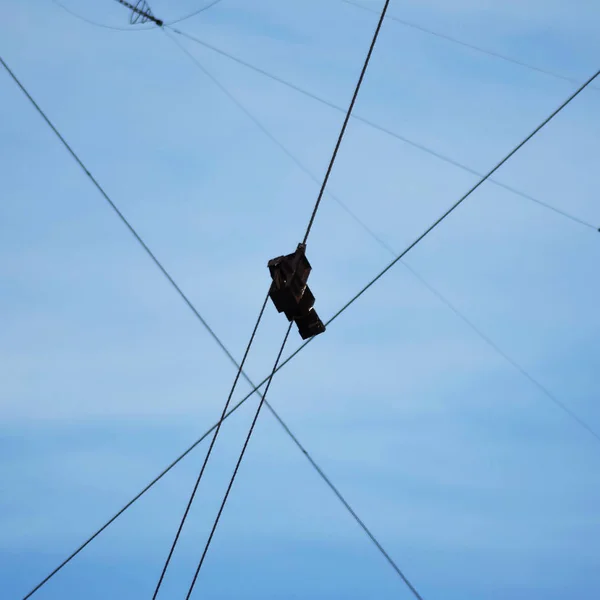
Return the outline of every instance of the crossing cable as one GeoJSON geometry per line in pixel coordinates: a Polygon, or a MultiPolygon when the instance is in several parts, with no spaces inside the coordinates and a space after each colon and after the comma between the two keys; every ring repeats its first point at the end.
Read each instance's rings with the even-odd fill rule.
{"type": "MultiPolygon", "coordinates": [[[[426,287],[435,295],[488,344],[524,376],[528,379],[547,397],[591,434],[600,441],[600,434],[596,433],[591,427],[540,383],[536,380],[522,367],[502,350],[437,290],[430,285],[426,280],[407,264],[403,263],[406,268],[426,287]]],[[[294,155],[232,94],[181,44],[173,36],[168,36],[204,73],[288,156],[294,161],[296,165],[312,179],[319,184],[317,177],[294,155]]],[[[397,253],[370,228],[338,197],[331,190],[326,190],[329,196],[379,244],[395,257],[397,253]]],[[[570,219],[596,230],[594,226],[579,219],[543,203],[518,191],[507,188],[511,191],[546,207],[570,219]]],[[[171,30],[177,33],[183,33],[176,30],[171,30]]],[[[388,15],[387,19],[395,19],[388,15]]],[[[591,86],[590,89],[600,89],[591,86]]],[[[503,184],[498,184],[506,188],[503,184]]]]}
{"type": "MultiPolygon", "coordinates": [[[[443,303],[488,345],[540,390],[543,394],[580,425],[600,441],[600,436],[584,421],[566,405],[555,396],[504,351],[445,297],[416,271],[404,261],[402,261],[403,266],[425,287],[443,303]]],[[[204,74],[208,77],[279,147],[296,165],[314,181],[320,185],[319,179],[284,145],[212,74],[174,37],[167,34],[170,39],[185,53],[204,74]]],[[[398,254],[392,247],[379,236],[334,193],[330,189],[326,189],[326,193],[369,235],[384,249],[394,257],[398,254]]]]}
{"type": "MultiPolygon", "coordinates": [[[[386,0],[382,13],[374,34],[348,109],[316,201],[303,239],[302,244],[306,244],[337,156],[354,106],[373,52],[390,0],[386,0]]],[[[271,380],[269,379],[264,393],[260,401],[236,466],[199,563],[188,594],[190,596],[206,556],[242,461],[266,396],[271,380]]],[[[220,429],[220,424],[215,431],[206,457],[188,502],[153,596],[152,600],[156,600],[167,569],[193,502],[220,429]]],[[[241,372],[242,367],[240,367],[228,398],[223,410],[222,420],[228,408],[241,372]]],[[[286,345],[293,321],[291,322],[273,368],[274,373],[286,345]]],[[[269,295],[267,295],[251,339],[252,340],[262,317],[269,295]]],[[[244,364],[252,342],[250,342],[241,365],[244,364]]]]}
{"type": "MultiPolygon", "coordinates": [[[[294,321],[290,321],[284,338],[266,385],[265,390],[260,400],[246,438],[223,499],[207,540],[186,597],[189,600],[206,557],[238,472],[251,438],[272,381],[277,370],[294,321]]],[[[389,6],[390,0],[385,0],[385,2],[358,80],[335,146],[306,230],[302,243],[306,244],[321,202],[327,184],[338,154],[352,111],[361,88],[374,49],[378,39],[385,16],[389,6]]]]}
{"type": "MultiPolygon", "coordinates": [[[[445,297],[410,266],[406,262],[402,261],[406,269],[453,312],[486,343],[534,385],[549,399],[600,442],[600,436],[589,425],[531,375],[526,370],[507,354],[445,297]]],[[[216,85],[277,145],[296,165],[314,181],[318,183],[318,178],[284,145],[211,73],[202,64],[193,54],[175,38],[167,33],[166,29],[162,29],[167,35],[194,63],[216,85]]],[[[382,247],[395,257],[398,253],[379,236],[336,195],[328,188],[326,193],[382,247]]]]}
{"type": "MultiPolygon", "coordinates": [[[[155,263],[186,302],[206,328],[227,354],[231,356],[180,289],[160,264],[136,232],[132,229],[123,216],[57,130],[0,56],[0,62],[12,78],[87,175],[151,257],[155,263]]],[[[211,428],[176,459],[92,536],[23,599],[27,599],[89,544],[94,539],[150,489],[217,427],[216,423],[211,428]]],[[[361,296],[397,262],[449,214],[458,205],[454,205],[401,254],[352,298],[326,322],[326,327],[335,320],[361,296]]],[[[598,76],[600,70],[586,82],[557,109],[547,119],[498,165],[488,173],[487,178],[501,166],[511,156],[564,108],[598,76]]],[[[230,416],[254,393],[265,384],[267,377],[246,396],[239,401],[227,414],[225,418],[230,416]]],[[[277,368],[276,372],[293,359],[313,339],[309,339],[284,360],[277,368]]],[[[473,187],[467,194],[474,192],[473,187]]],[[[464,201],[464,196],[459,202],[464,201]]]]}
{"type": "Polygon", "coordinates": [[[253,343],[254,339],[269,299],[269,294],[267,294],[264,301],[247,346],[241,362],[239,366],[227,399],[225,403],[217,426],[214,432],[200,471],[179,524],[178,528],[162,570],[153,595],[152,600],[156,600],[172,557],[177,545],[184,526],[196,495],[199,486],[210,458],[220,430],[225,415],[228,409],[239,379],[253,343]]]}
{"type": "MultiPolygon", "coordinates": [[[[218,422],[207,431],[124,506],[65,559],[48,575],[31,590],[22,600],[27,600],[50,580],[158,482],[173,468],[191,452],[251,396],[257,392],[264,400],[264,395],[258,390],[268,379],[263,380],[258,386],[254,384],[213,330],[165,269],[139,235],[111,200],[55,127],[1,57],[0,62],[18,86],[79,165],[118,216],[193,313],[227,356],[236,368],[240,369],[243,377],[252,386],[252,391],[243,400],[239,402],[218,422]]],[[[327,485],[341,502],[399,576],[412,588],[411,584],[397,565],[329,478],[319,466],[308,451],[290,429],[270,403],[265,399],[265,406],[283,428],[327,485]]],[[[292,358],[288,357],[286,364],[292,358]]]]}
{"type": "MultiPolygon", "coordinates": [[[[76,161],[131,231],[163,273],[186,302],[206,328],[229,356],[228,351],[220,342],[208,325],[184,296],[180,289],[161,266],[145,244],[124,218],[83,164],[0,56],[0,62],[67,149],[76,161]]],[[[103,526],[85,542],[23,599],[26,600],[51,578],[131,506],[148,491],[211,433],[218,426],[215,424],[167,467],[103,526]]],[[[409,251],[448,216],[459,204],[455,204],[382,271],[356,294],[325,323],[327,327],[344,312],[370,288],[377,281],[399,261],[409,251]]],[[[573,94],[539,126],[514,150],[488,173],[487,178],[494,172],[524,144],[548,123],[593,81],[600,74],[599,70],[573,94]]],[[[229,417],[247,400],[267,382],[268,378],[265,378],[248,394],[243,398],[226,414],[225,419],[229,417]]],[[[312,338],[300,346],[277,367],[275,373],[288,363],[311,342],[312,338]]],[[[460,204],[466,197],[459,199],[460,204]]],[[[473,193],[473,187],[467,194],[473,193]]]]}
{"type": "Polygon", "coordinates": [[[349,107],[347,110],[341,130],[329,164],[312,214],[310,218],[304,238],[303,243],[306,243],[326,187],[345,132],[349,122],[359,92],[365,75],[386,14],[388,9],[390,0],[386,0],[369,49],[361,72],[349,107]]]}
{"type": "MultiPolygon", "coordinates": [[[[186,38],[193,42],[227,58],[291,89],[339,112],[345,112],[344,108],[279,76],[275,75],[236,56],[177,28],[170,28],[173,32],[186,38]]],[[[384,126],[353,112],[352,117],[368,126],[407,144],[440,160],[454,166],[479,178],[485,176],[480,172],[448,156],[400,134],[384,126]]],[[[576,223],[596,231],[600,231],[597,226],[543,201],[502,182],[490,178],[489,182],[514,194],[537,204],[576,223]]]]}
{"type": "MultiPolygon", "coordinates": [[[[427,28],[421,25],[405,20],[393,15],[387,15],[387,20],[395,21],[404,26],[415,29],[427,34],[437,37],[490,56],[561,80],[577,84],[581,84],[580,80],[546,69],[535,66],[521,60],[512,58],[494,51],[488,50],[476,45],[460,40],[456,38],[427,28]]],[[[372,13],[378,14],[378,10],[355,1],[356,0],[340,0],[349,5],[350,5],[372,13]]],[[[590,89],[599,90],[598,86],[590,86],[590,89]]]]}
{"type": "MultiPolygon", "coordinates": [[[[233,55],[178,29],[170,27],[171,24],[179,22],[183,19],[178,19],[169,23],[164,24],[163,28],[169,27],[172,31],[220,54],[238,63],[286,86],[298,92],[338,111],[346,111],[343,108],[322,98],[315,94],[249,63],[233,55]]],[[[352,117],[377,130],[416,148],[460,169],[479,177],[483,176],[481,173],[451,158],[420,143],[416,142],[370,120],[353,113],[352,117]]],[[[600,231],[600,228],[580,218],[566,212],[504,183],[491,179],[491,183],[525,199],[529,200],[574,222],[596,231],[600,231]]],[[[56,4],[75,17],[93,25],[109,29],[125,31],[143,31],[157,28],[153,27],[132,29],[128,28],[114,27],[95,22],[74,12],[56,0],[51,0],[56,4]]],[[[203,8],[200,12],[211,8],[215,4],[203,8]]]]}

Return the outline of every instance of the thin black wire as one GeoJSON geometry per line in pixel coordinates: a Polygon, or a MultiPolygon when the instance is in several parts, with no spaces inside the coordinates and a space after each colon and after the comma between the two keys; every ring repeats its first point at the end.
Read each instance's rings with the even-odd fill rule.
{"type": "MultiPolygon", "coordinates": [[[[46,120],[51,127],[61,140],[86,173],[100,190],[123,221],[125,219],[122,215],[93,178],[65,141],[62,137],[50,122],[41,111],[37,105],[29,95],[20,83],[15,77],[6,64],[2,59],[0,59],[5,67],[21,88],[22,90],[34,104],[38,110],[46,120]]],[[[573,95],[539,127],[527,138],[518,146],[500,163],[486,176],[487,177],[469,191],[467,195],[471,193],[486,179],[496,170],[507,160],[538,131],[561,110],[597,76],[596,74],[573,95]]],[[[163,272],[164,274],[168,275],[164,269],[156,259],[150,252],[146,245],[132,229],[130,225],[125,221],[128,226],[132,232],[144,247],[151,256],[155,262],[163,272]]],[[[189,301],[185,297],[179,288],[177,288],[180,294],[187,302],[189,305],[189,301]]],[[[454,207],[443,216],[442,219],[450,213],[459,204],[457,203],[454,207]]],[[[370,287],[375,280],[359,293],[360,295],[370,287]]],[[[425,235],[442,220],[441,219],[435,223],[433,227],[428,230],[424,235],[425,235]]],[[[330,321],[336,318],[341,312],[340,310],[330,321]]],[[[377,278],[381,277],[385,271],[384,270],[377,278]]],[[[170,281],[174,284],[173,280],[169,276],[170,281]]],[[[358,296],[357,296],[349,303],[352,303],[358,296]]],[[[466,196],[459,201],[460,202],[466,198],[466,196]]],[[[394,263],[387,268],[389,269],[394,263]]],[[[350,305],[347,303],[346,307],[350,305]]],[[[414,247],[414,243],[411,247],[414,247]]],[[[346,309],[344,307],[342,310],[346,309]]]]}
{"type": "MultiPolygon", "coordinates": [[[[226,52],[185,32],[171,27],[172,31],[208,48],[288,87],[338,111],[346,110],[330,102],[287,81],[226,52]]],[[[479,177],[483,176],[481,173],[453,159],[399,134],[358,115],[352,113],[352,117],[373,128],[378,130],[452,165],[479,177]]],[[[490,182],[514,194],[538,204],[572,221],[599,232],[600,228],[582,219],[553,206],[519,190],[491,178],[490,182]]],[[[73,16],[92,25],[119,31],[146,31],[157,27],[138,28],[134,29],[109,26],[95,22],[74,12],[56,0],[51,1],[73,16]]],[[[162,26],[166,27],[179,22],[183,19],[178,19],[162,26]]],[[[203,8],[200,12],[212,7],[215,3],[203,8]]],[[[600,89],[596,87],[592,89],[600,89]]],[[[448,38],[454,41],[461,42],[448,38]]]]}
{"type": "MultiPolygon", "coordinates": [[[[502,350],[439,292],[411,267],[405,263],[402,264],[426,287],[444,303],[474,331],[504,358],[528,379],[554,403],[600,441],[600,436],[586,423],[539,382],[532,377],[528,372],[502,350]]],[[[251,113],[242,105],[240,101],[223,86],[183,45],[179,44],[175,38],[168,36],[204,73],[288,156],[294,161],[297,166],[316,182],[318,183],[316,176],[307,168],[251,113]]],[[[370,235],[383,247],[395,256],[398,254],[358,217],[339,197],[329,190],[326,190],[330,197],[337,203],[370,235]]],[[[535,202],[581,224],[596,230],[594,226],[524,194],[500,183],[492,181],[492,182],[535,202]]],[[[175,30],[171,30],[177,33],[182,33],[175,30]]],[[[472,170],[473,174],[479,174],[472,170]]],[[[398,19],[388,16],[387,18],[398,19]]]]}
{"type": "MultiPolygon", "coordinates": [[[[581,84],[580,80],[546,69],[535,66],[518,59],[515,59],[507,56],[458,39],[448,35],[434,31],[416,23],[410,22],[393,15],[388,15],[386,19],[398,22],[405,26],[418,30],[422,32],[445,40],[493,57],[549,76],[576,84],[581,84]]],[[[378,14],[378,10],[361,4],[353,0],[340,0],[345,3],[372,13],[378,14]]],[[[600,89],[595,86],[590,86],[590,89],[600,89]]]]}
{"type": "Polygon", "coordinates": [[[153,595],[152,600],[156,600],[167,570],[174,552],[195,497],[218,436],[225,415],[229,406],[239,379],[253,343],[257,331],[269,299],[269,294],[267,294],[261,308],[253,330],[247,345],[241,362],[239,366],[226,402],[224,406],[217,426],[215,430],[208,450],[184,512],[164,565],[153,595]]]}
{"type": "MultiPolygon", "coordinates": [[[[445,219],[459,204],[455,203],[406,249],[401,253],[334,314],[325,324],[328,327],[398,262],[427,235],[445,219]]],[[[108,526],[163,477],[212,432],[217,427],[218,423],[216,423],[199,438],[183,453],[178,457],[151,482],[101,529],[84,544],[81,549],[108,526]]],[[[531,134],[526,138],[526,142],[552,119],[592,81],[600,74],[600,70],[566,101],[531,134]]],[[[265,378],[257,384],[253,384],[253,389],[234,406],[225,416],[223,420],[227,419],[236,411],[255,393],[269,380],[270,376],[265,378]]],[[[277,367],[273,373],[276,373],[284,367],[309,344],[316,338],[310,338],[302,344],[283,361],[277,367]]],[[[559,405],[563,404],[555,398],[551,393],[518,365],[514,363],[515,367],[519,369],[525,376],[548,396],[559,405]]],[[[577,417],[573,415],[594,437],[600,439],[599,435],[577,417]]],[[[296,437],[291,437],[306,455],[312,465],[314,461],[309,457],[303,447],[297,442],[296,437]]],[[[522,143],[503,160],[502,164],[524,144],[522,143]]],[[[335,489],[332,483],[324,477],[330,488],[335,489]]],[[[282,422],[271,406],[271,411],[278,420],[282,422]]],[[[459,200],[460,204],[466,198],[466,194],[459,200]]],[[[498,165],[487,174],[494,172],[499,167],[498,165]]],[[[476,190],[472,189],[467,194],[469,195],[476,190]]],[[[318,472],[322,474],[321,468],[317,468],[318,472]]],[[[458,309],[453,309],[459,314],[458,309]]],[[[268,408],[269,403],[265,401],[268,408]]],[[[446,300],[447,305],[451,304],[446,300]]],[[[363,527],[368,534],[368,530],[363,527]]],[[[504,356],[509,359],[508,355],[504,356]]],[[[285,429],[289,431],[285,425],[285,429]]]]}
{"type": "MultiPolygon", "coordinates": [[[[423,600],[420,594],[400,569],[395,562],[370,531],[365,524],[355,512],[339,491],[329,479],[327,476],[304,448],[286,424],[281,419],[277,414],[272,411],[272,413],[290,437],[302,451],[309,462],[327,484],[347,510],[366,534],[395,571],[409,588],[415,597],[419,600],[423,600]]],[[[269,408],[268,402],[266,405],[269,408]]]]}
{"type": "MultiPolygon", "coordinates": [[[[502,350],[485,334],[436,289],[424,279],[421,275],[405,262],[401,261],[406,269],[462,320],[493,349],[528,379],[553,402],[600,441],[600,436],[586,423],[539,382],[532,377],[528,372],[502,350]]],[[[293,154],[225,87],[175,38],[167,34],[170,39],[193,61],[195,65],[221,89],[261,130],[305,173],[314,181],[319,184],[318,178],[293,154]]],[[[334,193],[328,188],[326,191],[331,198],[382,247],[395,257],[398,253],[379,236],[334,193]]],[[[282,424],[286,430],[286,425],[282,424]]]]}
{"type": "MultiPolygon", "coordinates": [[[[230,493],[256,424],[270,386],[287,342],[293,323],[290,322],[276,359],[270,376],[266,385],[265,391],[260,400],[235,468],[222,501],[189,589],[185,600],[189,600],[201,569],[203,565],[212,540],[230,493]]],[[[302,244],[306,244],[323,196],[330,174],[332,170],[357,97],[359,92],[384,20],[390,0],[386,0],[377,26],[375,31],[354,92],[333,152],[304,236],[302,244]]]]}
{"type": "MultiPolygon", "coordinates": [[[[235,363],[233,357],[194,307],[160,264],[137,233],[133,229],[57,130],[0,56],[0,62],[12,78],[87,175],[160,269],[197,317],[231,360],[235,363]]],[[[151,488],[215,429],[218,425],[215,424],[165,469],[138,494],[119,511],[103,526],[85,542],[28,594],[22,600],[26,600],[80,552],[103,531],[151,488]]],[[[353,297],[326,322],[327,327],[361,296],[411,249],[452,212],[458,204],[455,204],[402,253],[353,297]]],[[[586,82],[555,111],[522,143],[488,173],[487,178],[496,170],[525,143],[553,118],[597,77],[600,70],[586,82]]],[[[223,420],[230,416],[254,393],[269,379],[265,378],[246,396],[241,400],[228,412],[223,420]]],[[[315,338],[311,338],[300,346],[277,367],[275,373],[289,362],[315,338]]],[[[473,187],[467,194],[474,192],[473,187]]],[[[464,196],[459,202],[464,201],[464,196]]]]}
{"type": "Polygon", "coordinates": [[[260,400],[248,433],[237,462],[213,525],[204,549],[185,600],[189,600],[211,543],[236,477],[250,440],[266,397],[268,391],[282,355],[294,321],[291,321],[288,326],[287,331],[279,351],[272,370],[267,382],[266,388],[260,400]]]}
{"type": "MultiPolygon", "coordinates": [[[[250,63],[236,56],[183,31],[176,28],[171,28],[172,31],[231,60],[316,101],[337,111],[345,112],[345,109],[301,87],[250,63]]],[[[468,166],[422,144],[412,140],[353,112],[351,117],[370,127],[388,135],[477,177],[484,177],[482,173],[468,166]]],[[[548,209],[572,221],[596,231],[598,227],[563,210],[555,207],[547,203],[495,179],[489,179],[489,182],[512,193],[548,209]]]]}
{"type": "Polygon", "coordinates": [[[365,75],[383,23],[385,16],[389,6],[390,0],[386,0],[383,8],[366,57],[348,109],[347,109],[343,124],[331,158],[312,214],[309,221],[303,241],[303,243],[306,243],[321,201],[342,141],[365,75]]]}
{"type": "Polygon", "coordinates": [[[75,152],[49,119],[40,107],[1,57],[0,62],[18,86],[61,142],[70,154],[101,194],[123,223],[159,269],[186,304],[203,325],[225,353],[234,361],[233,357],[222,343],[208,324],[200,314],[186,295],[171,276],[130,223],[93,176],[75,152]]]}
{"type": "MultiPolygon", "coordinates": [[[[241,368],[234,357],[183,292],[170,276],[145,243],[110,199],[24,87],[0,56],[0,62],[59,139],[126,226],[187,305],[237,369],[241,368]]],[[[252,387],[252,391],[232,408],[219,422],[215,424],[169,465],[131,500],[74,551],[48,575],[29,592],[22,600],[27,600],[82,551],[129,508],[193,450],[225,420],[234,412],[251,396],[258,391],[267,382],[266,377],[257,387],[242,369],[241,374],[252,387]]],[[[400,570],[363,522],[357,516],[348,503],[304,447],[294,435],[269,402],[265,400],[266,407],[290,436],[293,441],[315,468],[324,481],[342,502],[361,527],[382,553],[398,574],[406,581],[405,577],[400,570]]],[[[289,357],[281,366],[287,363],[299,350],[289,357]]]]}
{"type": "MultiPolygon", "coordinates": [[[[166,277],[228,356],[233,360],[233,358],[185,295],[168,274],[140,237],[127,221],[53,125],[7,65],[0,56],[0,62],[67,149],[138,241],[143,247],[166,277]]],[[[211,429],[193,444],[131,501],[56,569],[40,584],[26,596],[24,600],[29,597],[85,547],[128,508],[157,482],[204,439],[218,425],[214,425],[211,429]]],[[[401,254],[371,281],[335,314],[326,324],[327,326],[338,317],[394,265],[399,260],[457,207],[471,193],[477,188],[473,188],[454,205],[401,254]]],[[[572,95],[502,161],[488,173],[487,178],[494,172],[524,144],[544,126],[597,77],[600,72],[598,72],[584,84],[572,95]]],[[[265,379],[227,413],[226,419],[236,410],[256,391],[268,380],[265,379]]],[[[310,342],[311,338],[290,355],[276,370],[276,372],[286,364],[310,342]]]]}

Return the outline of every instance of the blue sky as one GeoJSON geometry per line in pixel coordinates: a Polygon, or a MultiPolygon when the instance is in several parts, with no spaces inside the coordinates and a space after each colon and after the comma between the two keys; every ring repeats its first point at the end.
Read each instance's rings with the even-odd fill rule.
{"type": "MultiPolygon", "coordinates": [[[[599,443],[476,335],[399,263],[275,377],[269,396],[272,403],[427,600],[592,598],[600,582],[599,443]]],[[[20,598],[217,419],[234,375],[233,368],[3,71],[0,75],[0,311],[0,598],[20,598]]],[[[48,0],[1,0],[0,53],[236,357],[241,357],[268,284],[267,259],[293,250],[303,233],[319,188],[284,154],[160,31],[111,31],[78,21],[48,0]]],[[[600,371],[599,234],[498,187],[486,183],[405,260],[501,348],[595,430],[600,430],[597,381],[600,371]]],[[[200,578],[194,597],[350,599],[410,598],[410,593],[267,412],[263,413],[200,578]]],[[[388,21],[384,26],[355,112],[478,171],[488,170],[578,86],[526,69],[388,21]]],[[[336,0],[227,0],[177,27],[341,105],[348,105],[377,17],[336,0]]],[[[598,69],[600,6],[592,1],[426,1],[391,2],[390,14],[582,82],[598,69]]],[[[330,181],[332,191],[390,246],[399,252],[476,181],[474,176],[352,120],[330,181]]],[[[203,444],[36,595],[40,598],[149,598],[205,450],[203,444]]],[[[589,88],[496,175],[496,179],[600,227],[598,157],[600,150],[600,94],[589,88]]],[[[323,177],[343,116],[207,49],[178,38],[317,178],[323,177]]],[[[391,256],[326,195],[308,243],[318,314],[327,319],[389,262],[391,256]]],[[[256,405],[252,399],[225,425],[161,597],[183,597],[256,405]]],[[[269,306],[247,366],[257,382],[269,372],[287,323],[269,306]]],[[[111,0],[62,0],[71,10],[111,26],[127,27],[127,12],[111,0]]],[[[202,5],[202,0],[154,1],[152,10],[167,21],[202,5]]],[[[294,331],[287,352],[302,342],[294,331]]],[[[249,391],[242,381],[236,399],[249,391]]]]}

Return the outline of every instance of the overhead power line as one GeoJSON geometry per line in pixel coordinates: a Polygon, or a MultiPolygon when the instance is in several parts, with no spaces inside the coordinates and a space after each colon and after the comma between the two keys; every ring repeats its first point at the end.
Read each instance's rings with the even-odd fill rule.
{"type": "MultiPolygon", "coordinates": [[[[213,45],[177,28],[169,28],[174,32],[233,61],[312,99],[339,112],[345,112],[344,108],[319,96],[283,78],[273,74],[213,45]]],[[[414,141],[384,126],[378,124],[353,112],[352,117],[368,126],[388,135],[477,177],[484,177],[483,173],[468,166],[422,144],[414,141]]],[[[491,183],[521,197],[537,204],[572,221],[596,231],[599,227],[556,207],[495,179],[488,179],[491,183]]]]}
{"type": "MultiPolygon", "coordinates": [[[[165,469],[135,497],[128,503],[45,579],[23,599],[27,599],[80,552],[103,531],[149,490],[186,456],[211,432],[216,428],[215,424],[165,469]]],[[[456,203],[423,234],[382,271],[365,286],[327,321],[326,325],[330,324],[336,319],[404,256],[411,249],[449,214],[457,207],[456,203]]],[[[0,61],[10,75],[81,167],[122,219],[123,217],[98,184],[32,98],[0,56],[0,61]]],[[[206,323],[189,302],[175,283],[160,265],[138,235],[131,231],[167,278],[229,356],[231,356],[206,323]]],[[[566,106],[598,76],[599,71],[585,83],[572,95],[525,140],[529,139],[543,127],[566,106]]],[[[230,416],[254,393],[265,384],[268,378],[265,378],[246,396],[239,401],[227,414],[225,418],[230,416]]],[[[308,340],[295,351],[277,367],[276,372],[289,362],[313,340],[308,340]]],[[[496,171],[499,167],[498,164],[488,175],[496,171]]],[[[508,157],[512,156],[522,143],[508,157]]],[[[508,156],[501,163],[507,162],[508,156]]],[[[131,229],[129,223],[124,223],[131,229]]],[[[467,193],[472,193],[473,189],[467,193]]],[[[458,202],[463,202],[464,198],[458,202]]]]}
{"type": "MultiPolygon", "coordinates": [[[[549,399],[590,433],[600,441],[600,436],[592,428],[531,375],[492,340],[434,287],[406,262],[402,261],[406,269],[425,287],[453,312],[473,331],[496,352],[532,383],[549,399]]],[[[188,56],[199,69],[249,117],[297,166],[316,183],[320,184],[319,179],[283,144],[273,135],[271,131],[246,108],[237,97],[232,94],[215,76],[206,69],[202,63],[172,36],[168,37],[188,56]]],[[[392,247],[379,236],[334,193],[330,189],[326,189],[326,193],[370,236],[383,248],[395,258],[398,254],[392,247]]]]}
{"type": "Polygon", "coordinates": [[[344,135],[354,108],[355,103],[362,84],[376,43],[386,14],[388,9],[390,0],[386,0],[370,46],[362,69],[349,107],[346,113],[339,136],[330,161],[312,214],[309,221],[303,242],[306,243],[309,234],[326,187],[344,135]]]}
{"type": "MultiPolygon", "coordinates": [[[[415,23],[405,20],[393,15],[387,15],[387,20],[396,22],[402,25],[459,45],[464,47],[487,55],[551,77],[579,85],[581,81],[572,77],[563,75],[554,71],[538,67],[524,61],[512,58],[500,53],[486,49],[476,45],[461,40],[446,34],[438,32],[415,23]]],[[[372,13],[378,14],[377,9],[362,4],[353,0],[340,0],[349,5],[350,5],[372,13]]],[[[595,86],[590,86],[590,89],[600,89],[595,86]]]]}
{"type": "MultiPolygon", "coordinates": [[[[240,365],[182,290],[172,278],[146,244],[95,179],[2,58],[0,56],[0,62],[14,81],[91,181],[134,237],[195,316],[223,351],[235,367],[239,369],[240,365]]],[[[27,600],[49,581],[158,482],[173,468],[190,453],[251,396],[257,392],[264,398],[264,394],[260,393],[259,388],[266,383],[267,379],[263,380],[257,387],[247,375],[242,369],[241,374],[253,389],[242,401],[237,403],[223,418],[206,432],[174,461],[168,466],[142,490],[76,549],[26,595],[22,600],[27,600]]],[[[399,576],[409,585],[408,581],[400,569],[383,547],[320,467],[268,401],[265,400],[265,406],[276,419],[327,485],[341,502],[399,576]]]]}
{"type": "MultiPolygon", "coordinates": [[[[252,422],[215,520],[201,556],[185,600],[190,600],[195,585],[226,504],[253,433],[270,386],[280,361],[292,327],[293,322],[291,320],[273,366],[271,373],[266,384],[265,391],[260,399],[252,422]]],[[[374,33],[358,80],[354,90],[352,98],[330,159],[326,173],[306,229],[302,244],[306,245],[310,233],[321,202],[327,184],[338,154],[354,106],[359,93],[377,41],[390,1],[386,0],[382,10],[381,15],[374,33]]],[[[409,584],[411,590],[413,590],[418,600],[422,600],[414,588],[409,584]]]]}
{"type": "MultiPolygon", "coordinates": [[[[485,334],[419,274],[407,264],[403,263],[406,268],[426,287],[445,304],[491,347],[535,385],[542,393],[591,434],[600,441],[600,436],[590,426],[539,382],[534,378],[521,366],[503,351],[485,334]]],[[[296,165],[312,179],[319,184],[318,178],[294,155],[232,94],[183,46],[173,38],[169,36],[172,41],[214,82],[273,142],[287,155],[294,161],[296,165]]],[[[363,228],[373,239],[394,256],[398,254],[355,214],[339,197],[329,190],[326,190],[329,196],[363,228]]],[[[544,206],[570,219],[596,230],[595,226],[554,208],[520,192],[497,182],[493,182],[513,192],[544,206]]],[[[387,19],[396,19],[388,15],[387,19]]],[[[181,32],[174,31],[188,37],[181,32]]],[[[205,44],[197,40],[200,44],[205,44]]]]}
{"type": "MultiPolygon", "coordinates": [[[[494,167],[489,171],[487,175],[464,195],[418,237],[402,252],[381,271],[344,305],[326,322],[327,327],[342,314],[409,252],[413,248],[444,220],[470,195],[520,149],[524,145],[557,115],[599,75],[599,70],[593,76],[586,81],[520,143],[494,167]]],[[[252,394],[260,389],[269,379],[265,378],[246,396],[239,401],[227,414],[226,419],[241,406],[252,394]]],[[[277,367],[276,372],[283,368],[289,362],[311,342],[312,338],[302,344],[277,367]]],[[[166,470],[164,474],[179,462],[188,453],[186,452],[173,462],[171,467],[166,470]]],[[[196,446],[202,440],[198,440],[196,446]]]]}
{"type": "MultiPolygon", "coordinates": [[[[401,572],[385,551],[360,520],[330,481],[326,481],[334,492],[340,499],[363,528],[367,534],[374,542],[386,558],[391,563],[393,568],[404,578],[401,572]]],[[[268,407],[276,418],[300,448],[317,471],[324,477],[324,474],[315,462],[301,445],[275,411],[267,404],[268,407]]],[[[394,252],[379,238],[359,219],[350,210],[340,199],[334,196],[328,189],[327,191],[354,219],[358,221],[360,225],[368,231],[370,235],[374,237],[390,251],[394,252]]],[[[227,94],[231,97],[234,102],[251,118],[256,122],[259,127],[263,128],[261,124],[234,98],[221,84],[204,69],[202,70],[227,94]]],[[[297,159],[290,154],[297,164],[314,179],[316,179],[297,159]]],[[[178,44],[182,50],[183,50],[197,63],[200,68],[203,68],[187,50],[178,44]]],[[[282,146],[276,139],[272,138],[274,142],[281,146],[284,151],[289,154],[286,148],[282,146]]],[[[271,134],[265,130],[265,133],[271,137],[271,134]]],[[[425,281],[423,284],[428,285],[425,281]]]]}

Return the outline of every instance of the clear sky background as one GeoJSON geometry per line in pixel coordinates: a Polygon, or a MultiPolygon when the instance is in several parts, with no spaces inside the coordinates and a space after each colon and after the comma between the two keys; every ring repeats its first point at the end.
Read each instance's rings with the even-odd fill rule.
{"type": "MultiPolygon", "coordinates": [[[[269,394],[271,402],[427,600],[594,598],[600,585],[600,443],[487,344],[399,263],[276,376],[269,394]]],[[[18,600],[217,419],[235,371],[4,71],[0,73],[0,599],[18,600]]],[[[240,359],[269,282],[267,260],[294,250],[304,231],[319,188],[160,31],[114,31],[77,20],[49,0],[0,0],[0,53],[235,356],[240,359]]],[[[355,112],[479,172],[486,172],[600,66],[600,4],[594,0],[411,0],[392,2],[389,14],[573,79],[560,79],[494,58],[389,20],[384,25],[355,112]]],[[[591,428],[600,431],[598,379],[600,372],[600,233],[487,182],[405,259],[412,268],[591,428]]],[[[193,597],[217,599],[409,599],[411,594],[267,411],[260,420],[193,597]]],[[[341,105],[347,107],[378,17],[337,0],[226,0],[177,27],[341,105]]],[[[477,181],[475,176],[359,122],[351,122],[330,181],[332,191],[392,248],[399,252],[477,181]]],[[[150,597],[207,446],[203,444],[34,596],[46,600],[150,597]]],[[[600,227],[600,80],[499,171],[495,179],[600,227]]],[[[176,38],[320,180],[323,176],[344,116],[186,39],[176,38]]],[[[391,255],[327,195],[308,243],[318,313],[326,320],[391,260],[391,255]]],[[[224,427],[161,597],[183,598],[258,400],[253,397],[224,427]]],[[[246,370],[257,382],[269,372],[288,322],[269,305],[246,370]]],[[[112,0],[62,0],[73,11],[107,25],[128,28],[128,12],[112,0]]],[[[168,21],[202,6],[207,0],[154,0],[153,13],[168,21]]],[[[302,343],[294,328],[286,353],[302,343]]],[[[249,390],[241,381],[236,399],[249,390]]]]}

